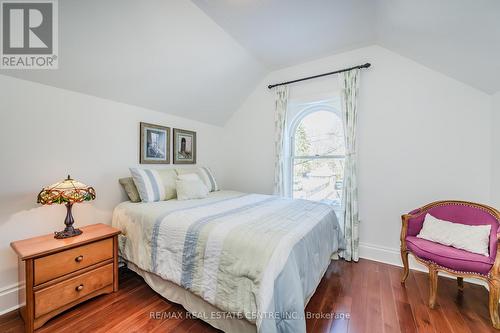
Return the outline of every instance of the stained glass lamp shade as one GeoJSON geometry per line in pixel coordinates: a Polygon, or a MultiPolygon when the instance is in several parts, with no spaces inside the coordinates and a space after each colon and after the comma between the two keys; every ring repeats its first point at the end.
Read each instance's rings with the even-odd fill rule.
{"type": "Polygon", "coordinates": [[[67,179],[43,188],[38,195],[37,202],[43,205],[60,204],[65,204],[67,211],[65,222],[66,227],[63,231],[55,232],[54,238],[66,238],[80,235],[82,231],[73,227],[74,220],[71,211],[73,203],[81,203],[81,202],[94,200],[96,196],[94,188],[72,179],[68,174],[67,179]]]}

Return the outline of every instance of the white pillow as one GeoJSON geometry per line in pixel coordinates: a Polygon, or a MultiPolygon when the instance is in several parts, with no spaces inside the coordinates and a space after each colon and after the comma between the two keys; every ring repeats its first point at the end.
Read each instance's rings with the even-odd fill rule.
{"type": "Polygon", "coordinates": [[[176,170],[179,175],[188,174],[193,174],[193,173],[197,174],[204,183],[208,188],[210,192],[216,191],[220,191],[219,190],[218,184],[213,173],[211,169],[207,167],[198,167],[196,168],[182,168],[176,169],[176,170]]]}
{"type": "Polygon", "coordinates": [[[194,173],[186,173],[184,174],[180,174],[177,176],[177,180],[201,180],[198,174],[194,173]]]}
{"type": "Polygon", "coordinates": [[[182,200],[199,199],[207,197],[209,191],[206,185],[197,176],[197,179],[179,179],[176,181],[177,193],[177,199],[182,200]]]}
{"type": "Polygon", "coordinates": [[[438,219],[429,214],[425,216],[424,224],[417,237],[449,246],[486,256],[489,256],[489,242],[491,227],[491,225],[481,225],[473,226],[450,222],[438,219]]]}
{"type": "Polygon", "coordinates": [[[168,200],[176,198],[176,186],[177,174],[175,170],[166,168],[164,169],[158,169],[158,173],[165,189],[165,197],[161,200],[168,200]]]}
{"type": "Polygon", "coordinates": [[[208,187],[210,192],[217,191],[219,191],[219,188],[217,182],[213,173],[211,169],[207,167],[200,167],[199,169],[199,173],[200,173],[204,182],[208,187]]]}
{"type": "Polygon", "coordinates": [[[160,201],[165,199],[165,187],[159,174],[157,170],[151,169],[130,168],[131,174],[140,196],[143,202],[151,202],[160,201]]]}

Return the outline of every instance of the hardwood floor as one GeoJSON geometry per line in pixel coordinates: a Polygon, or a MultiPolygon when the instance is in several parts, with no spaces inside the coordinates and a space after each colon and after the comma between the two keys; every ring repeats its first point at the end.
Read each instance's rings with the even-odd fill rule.
{"type": "MultiPolygon", "coordinates": [[[[348,332],[355,333],[368,332],[372,333],[385,332],[451,332],[455,333],[468,332],[472,333],[497,332],[490,324],[487,304],[488,296],[486,289],[480,286],[466,283],[463,295],[457,294],[457,285],[455,280],[440,277],[438,285],[437,309],[432,310],[427,307],[428,285],[427,274],[411,271],[405,288],[401,286],[399,281],[401,268],[367,260],[360,260],[359,264],[340,261],[333,261],[305,310],[311,318],[307,320],[307,332],[348,332]],[[337,318],[318,318],[333,313],[337,314],[337,318]]],[[[125,269],[120,271],[120,290],[116,293],[102,296],[84,303],[58,316],[39,329],[36,333],[61,332],[75,333],[81,332],[218,332],[214,328],[200,320],[189,318],[181,306],[167,301],[151,290],[139,276],[125,269]],[[169,313],[170,319],[151,319],[151,312],[169,313]]],[[[10,333],[23,331],[23,322],[14,311],[0,318],[0,332],[10,333]]]]}

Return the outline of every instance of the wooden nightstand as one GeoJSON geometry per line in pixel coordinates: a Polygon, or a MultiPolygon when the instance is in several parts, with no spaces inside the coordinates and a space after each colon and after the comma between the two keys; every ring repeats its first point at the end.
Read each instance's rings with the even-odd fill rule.
{"type": "Polygon", "coordinates": [[[108,225],[102,224],[95,224],[81,228],[83,234],[75,237],[63,239],[55,239],[53,234],[12,242],[11,246],[17,254],[19,259],[19,281],[26,281],[26,288],[19,292],[19,302],[24,305],[19,309],[25,324],[26,332],[31,332],[40,327],[51,318],[73,306],[98,295],[118,291],[118,251],[117,237],[120,231],[108,225]]]}

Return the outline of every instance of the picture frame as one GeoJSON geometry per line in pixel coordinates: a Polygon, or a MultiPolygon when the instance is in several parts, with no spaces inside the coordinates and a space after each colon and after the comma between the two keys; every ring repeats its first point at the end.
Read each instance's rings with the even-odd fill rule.
{"type": "Polygon", "coordinates": [[[192,131],[174,128],[173,131],[173,164],[196,164],[197,147],[196,146],[196,132],[192,131]]]}
{"type": "Polygon", "coordinates": [[[140,157],[139,155],[140,164],[170,164],[170,146],[171,142],[170,137],[170,127],[141,122],[140,123],[140,157]]]}

